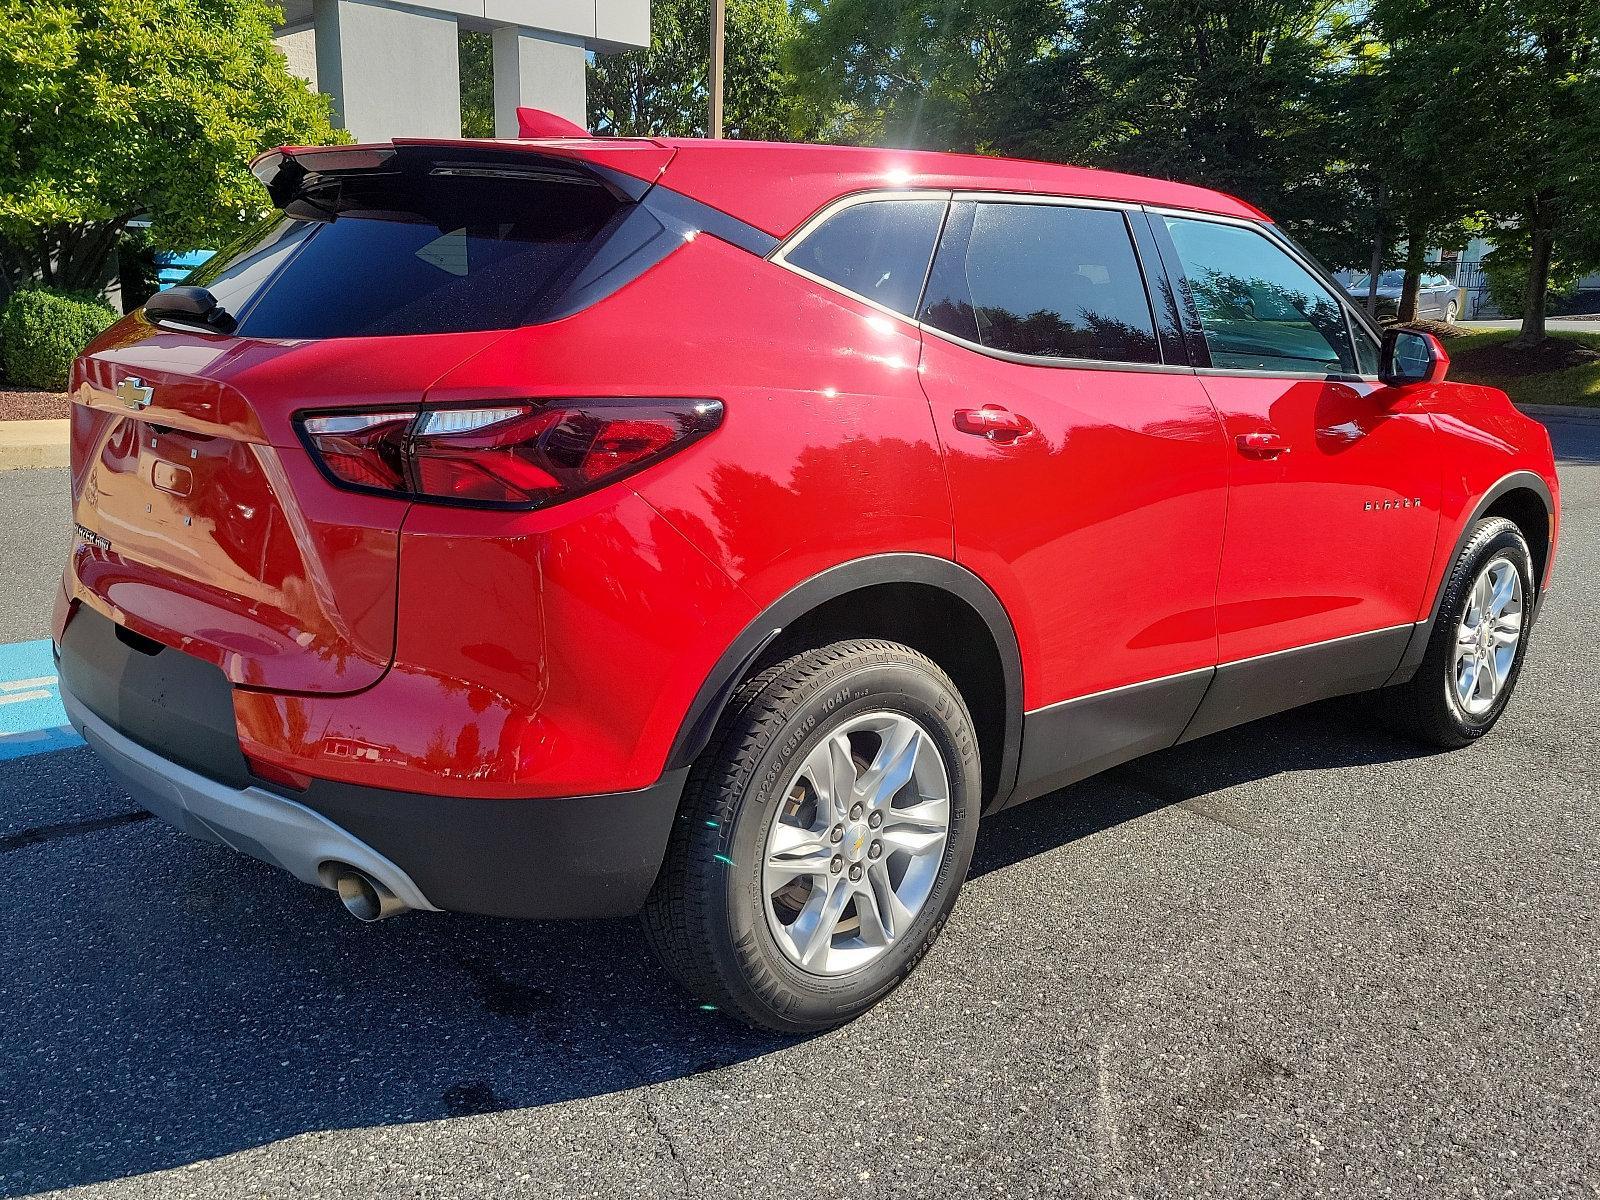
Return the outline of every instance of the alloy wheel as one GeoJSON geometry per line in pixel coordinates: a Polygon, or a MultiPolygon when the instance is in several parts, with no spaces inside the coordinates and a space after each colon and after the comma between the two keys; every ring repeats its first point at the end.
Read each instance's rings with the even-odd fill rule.
{"type": "Polygon", "coordinates": [[[1452,670],[1456,700],[1468,715],[1476,717],[1490,711],[1506,685],[1515,662],[1523,628],[1523,589],[1521,576],[1511,560],[1501,555],[1490,561],[1479,574],[1469,594],[1465,611],[1457,627],[1452,670]]]}
{"type": "Polygon", "coordinates": [[[881,711],[854,717],[829,730],[794,774],[769,828],[764,853],[762,884],[768,927],[789,961],[810,974],[841,975],[872,962],[906,935],[934,888],[949,835],[951,783],[938,747],[923,726],[904,714],[881,711]]]}

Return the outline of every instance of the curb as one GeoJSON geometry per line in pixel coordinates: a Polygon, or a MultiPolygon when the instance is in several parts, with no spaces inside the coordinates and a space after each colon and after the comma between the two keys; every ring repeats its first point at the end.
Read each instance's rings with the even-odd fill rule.
{"type": "Polygon", "coordinates": [[[0,421],[0,470],[63,468],[69,465],[70,419],[30,420],[0,421]]]}
{"type": "Polygon", "coordinates": [[[1529,416],[1540,419],[1556,418],[1587,423],[1600,423],[1600,407],[1591,406],[1534,404],[1516,405],[1518,410],[1529,416]]]}

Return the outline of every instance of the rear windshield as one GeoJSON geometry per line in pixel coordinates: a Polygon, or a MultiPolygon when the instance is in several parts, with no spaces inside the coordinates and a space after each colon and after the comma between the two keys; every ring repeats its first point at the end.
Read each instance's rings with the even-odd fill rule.
{"type": "Polygon", "coordinates": [[[240,336],[291,339],[389,336],[505,329],[528,323],[542,300],[587,250],[620,205],[603,187],[572,182],[413,174],[344,181],[336,196],[295,201],[283,217],[212,267],[209,263],[190,282],[209,287],[238,323],[240,336]]]}

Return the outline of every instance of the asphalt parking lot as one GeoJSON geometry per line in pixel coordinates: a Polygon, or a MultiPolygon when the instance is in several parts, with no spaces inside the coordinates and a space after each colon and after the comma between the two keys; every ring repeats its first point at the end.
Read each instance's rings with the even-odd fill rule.
{"type": "MultiPolygon", "coordinates": [[[[1155,756],[994,820],[982,833],[973,876],[938,947],[898,995],[845,1030],[801,1041],[759,1037],[695,1007],[655,968],[631,922],[563,926],[420,914],[362,927],[325,893],[142,818],[81,747],[0,760],[0,1196],[66,1188],[86,1196],[1459,1196],[1600,1197],[1600,688],[1600,423],[1555,418],[1566,522],[1555,590],[1539,624],[1517,697],[1495,734],[1468,751],[1430,755],[1369,727],[1348,705],[1317,706],[1155,756]]],[[[64,472],[0,472],[0,641],[40,639],[65,537],[64,472]]]]}

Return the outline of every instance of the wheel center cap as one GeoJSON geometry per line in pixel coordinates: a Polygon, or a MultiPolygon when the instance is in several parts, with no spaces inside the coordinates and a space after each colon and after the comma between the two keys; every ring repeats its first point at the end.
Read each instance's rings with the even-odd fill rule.
{"type": "Polygon", "coordinates": [[[857,822],[847,825],[842,842],[842,851],[848,862],[855,863],[862,861],[866,856],[871,837],[870,829],[865,822],[857,822]]]}

